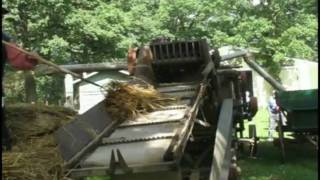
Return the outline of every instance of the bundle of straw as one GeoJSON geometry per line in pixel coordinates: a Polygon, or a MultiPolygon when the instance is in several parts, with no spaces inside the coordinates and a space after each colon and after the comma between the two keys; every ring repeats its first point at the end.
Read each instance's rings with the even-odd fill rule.
{"type": "Polygon", "coordinates": [[[171,97],[166,96],[160,93],[150,85],[145,87],[141,85],[137,84],[131,84],[114,81],[107,86],[106,100],[105,98],[106,105],[106,109],[113,119],[118,120],[122,122],[128,120],[132,120],[140,114],[148,113],[172,104],[177,100],[171,97]]]}

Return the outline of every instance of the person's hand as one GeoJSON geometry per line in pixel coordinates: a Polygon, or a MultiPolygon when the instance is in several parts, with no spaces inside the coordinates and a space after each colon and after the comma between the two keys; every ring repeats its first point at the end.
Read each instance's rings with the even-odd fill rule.
{"type": "Polygon", "coordinates": [[[30,55],[27,55],[27,56],[26,60],[34,66],[36,66],[38,63],[38,59],[39,55],[35,53],[30,53],[30,55]]]}
{"type": "Polygon", "coordinates": [[[37,59],[38,55],[34,53],[24,52],[26,51],[20,48],[16,45],[14,44],[8,45],[6,44],[5,48],[7,56],[7,59],[10,65],[19,70],[30,70],[32,69],[38,64],[38,60],[37,59]]]}

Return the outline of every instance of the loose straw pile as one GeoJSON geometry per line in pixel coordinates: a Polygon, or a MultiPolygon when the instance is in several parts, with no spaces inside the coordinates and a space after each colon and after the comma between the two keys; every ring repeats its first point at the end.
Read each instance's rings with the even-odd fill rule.
{"type": "Polygon", "coordinates": [[[53,132],[58,128],[72,119],[75,114],[74,111],[64,108],[53,106],[22,104],[18,104],[14,105],[8,105],[5,109],[5,119],[12,136],[14,145],[11,151],[2,152],[2,179],[9,180],[62,180],[62,166],[63,160],[58,151],[56,143],[54,139],[53,132]]]}
{"type": "Polygon", "coordinates": [[[3,168],[2,175],[2,179],[13,180],[40,180],[49,179],[47,180],[61,179],[62,175],[62,165],[63,161],[58,152],[56,145],[53,140],[53,135],[47,135],[47,136],[36,139],[31,140],[27,142],[23,142],[16,145],[12,151],[2,153],[2,162],[3,168]]]}

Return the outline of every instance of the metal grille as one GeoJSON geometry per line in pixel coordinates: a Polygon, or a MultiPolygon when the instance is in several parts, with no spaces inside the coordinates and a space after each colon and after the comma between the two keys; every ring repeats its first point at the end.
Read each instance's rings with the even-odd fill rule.
{"type": "Polygon", "coordinates": [[[153,44],[152,43],[151,48],[155,62],[154,60],[154,65],[170,64],[191,63],[196,63],[201,60],[200,43],[199,41],[193,41],[195,42],[190,41],[192,42],[179,42],[165,43],[153,44]]]}
{"type": "Polygon", "coordinates": [[[149,45],[153,54],[154,59],[152,65],[155,77],[158,83],[171,82],[180,82],[197,81],[200,74],[200,70],[205,63],[204,51],[204,47],[207,43],[203,40],[198,41],[186,41],[176,42],[154,43],[149,45]]]}

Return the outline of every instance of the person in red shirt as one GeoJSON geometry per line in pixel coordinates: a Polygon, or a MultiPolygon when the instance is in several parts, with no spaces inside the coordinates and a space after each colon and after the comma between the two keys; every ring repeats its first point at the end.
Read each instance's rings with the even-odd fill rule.
{"type": "MultiPolygon", "coordinates": [[[[2,40],[10,44],[8,44],[2,43],[2,50],[1,71],[1,83],[3,83],[4,66],[6,62],[16,69],[19,70],[30,70],[34,68],[38,63],[37,58],[37,54],[33,54],[31,55],[21,51],[19,48],[14,47],[18,47],[15,43],[11,41],[11,38],[2,31],[2,40]]],[[[5,150],[10,150],[11,148],[11,141],[8,130],[5,123],[4,119],[3,117],[1,122],[2,140],[2,149],[5,150]]],[[[3,20],[4,15],[10,12],[6,9],[2,7],[2,20],[3,20]]],[[[4,98],[3,87],[2,90],[2,109],[4,109],[4,98]]]]}
{"type": "MultiPolygon", "coordinates": [[[[8,42],[10,45],[2,43],[2,54],[3,60],[6,60],[10,65],[16,69],[21,70],[30,70],[34,68],[37,64],[37,57],[36,59],[37,54],[33,53],[31,53],[32,55],[27,54],[14,47],[18,47],[15,43],[11,41],[11,39],[8,35],[3,32],[2,33],[2,40],[8,42]]],[[[2,20],[4,16],[4,15],[8,13],[8,11],[4,8],[2,8],[2,20]]]]}

